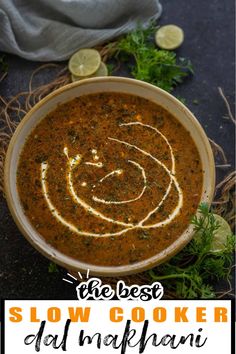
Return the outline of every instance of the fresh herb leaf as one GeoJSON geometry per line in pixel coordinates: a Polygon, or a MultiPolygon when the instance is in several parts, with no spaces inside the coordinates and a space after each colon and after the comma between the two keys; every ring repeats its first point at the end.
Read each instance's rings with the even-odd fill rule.
{"type": "Polygon", "coordinates": [[[222,251],[212,253],[211,248],[215,233],[219,226],[212,212],[210,212],[207,204],[203,203],[199,207],[200,216],[194,216],[192,220],[196,234],[192,241],[178,254],[168,262],[150,271],[149,274],[152,280],[161,281],[166,289],[175,293],[178,298],[190,299],[201,298],[207,299],[217,297],[212,285],[222,279],[229,279],[233,258],[233,251],[235,248],[235,234],[228,235],[225,247],[222,251]]]}
{"type": "Polygon", "coordinates": [[[107,63],[109,64],[106,64],[108,71],[108,75],[112,75],[113,72],[115,68],[115,65],[111,63],[107,63]]]}
{"type": "Polygon", "coordinates": [[[48,272],[50,273],[54,273],[59,272],[59,271],[56,264],[52,262],[50,262],[48,268],[48,272]]]}
{"type": "Polygon", "coordinates": [[[119,59],[125,62],[133,58],[135,62],[131,66],[131,73],[134,78],[151,83],[169,92],[173,90],[174,86],[182,82],[184,78],[194,71],[190,60],[182,58],[177,59],[175,52],[158,49],[155,45],[154,40],[150,40],[154,35],[157,28],[152,22],[149,27],[145,29],[139,27],[134,31],[126,35],[116,42],[116,47],[113,46],[112,50],[118,60],[119,59]]]}

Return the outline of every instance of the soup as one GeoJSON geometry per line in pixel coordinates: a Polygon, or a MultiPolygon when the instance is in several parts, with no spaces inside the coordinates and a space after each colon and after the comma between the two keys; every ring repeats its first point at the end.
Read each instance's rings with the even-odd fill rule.
{"type": "Polygon", "coordinates": [[[120,93],[105,92],[98,94],[93,94],[81,96],[59,106],[39,122],[26,141],[21,154],[17,171],[17,183],[20,199],[26,215],[39,234],[50,244],[62,253],[89,264],[108,266],[119,266],[141,261],[157,254],[167,248],[184,232],[197,208],[202,194],[203,174],[199,153],[188,131],[165,109],[141,97],[120,93]]]}

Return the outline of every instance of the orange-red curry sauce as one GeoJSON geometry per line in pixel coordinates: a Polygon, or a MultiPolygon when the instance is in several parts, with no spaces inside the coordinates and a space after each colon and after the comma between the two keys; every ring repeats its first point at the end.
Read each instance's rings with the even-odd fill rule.
{"type": "Polygon", "coordinates": [[[191,216],[195,213],[200,200],[203,176],[201,163],[198,151],[189,133],[171,114],[161,107],[140,97],[118,93],[103,93],[83,96],[61,105],[43,119],[30,134],[22,151],[18,168],[17,181],[20,198],[26,214],[32,224],[47,242],[63,253],[82,261],[98,265],[124,265],[146,259],[158,253],[175,241],[188,226],[191,216]],[[175,168],[173,170],[173,155],[175,168]]]}

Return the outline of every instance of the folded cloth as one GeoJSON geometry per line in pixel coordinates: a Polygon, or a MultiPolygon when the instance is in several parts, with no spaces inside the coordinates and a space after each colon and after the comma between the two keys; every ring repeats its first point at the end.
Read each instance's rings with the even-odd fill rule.
{"type": "Polygon", "coordinates": [[[84,47],[92,47],[129,31],[136,27],[138,22],[145,26],[151,19],[156,19],[160,16],[162,8],[158,0],[46,0],[0,0],[0,51],[12,53],[31,60],[42,61],[59,61],[67,59],[73,53],[78,49],[84,47]]]}

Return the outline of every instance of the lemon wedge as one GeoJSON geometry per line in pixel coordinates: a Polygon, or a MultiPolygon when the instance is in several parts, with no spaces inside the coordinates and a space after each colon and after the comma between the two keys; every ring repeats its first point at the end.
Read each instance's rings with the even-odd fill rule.
{"type": "Polygon", "coordinates": [[[156,43],[161,49],[172,50],[178,48],[183,42],[184,38],[184,34],[183,30],[179,27],[175,25],[166,25],[161,27],[156,31],[155,38],[156,43]]]}
{"type": "Polygon", "coordinates": [[[89,76],[85,76],[81,77],[82,76],[76,76],[72,74],[71,77],[72,82],[78,81],[82,79],[94,77],[107,76],[108,76],[108,70],[106,65],[104,64],[106,63],[101,62],[101,63],[97,71],[93,74],[89,76]]]}
{"type": "Polygon", "coordinates": [[[72,75],[81,77],[88,76],[89,76],[95,73],[98,69],[101,63],[101,58],[100,54],[97,50],[93,49],[80,49],[80,50],[73,54],[69,61],[69,69],[72,75]]]}

